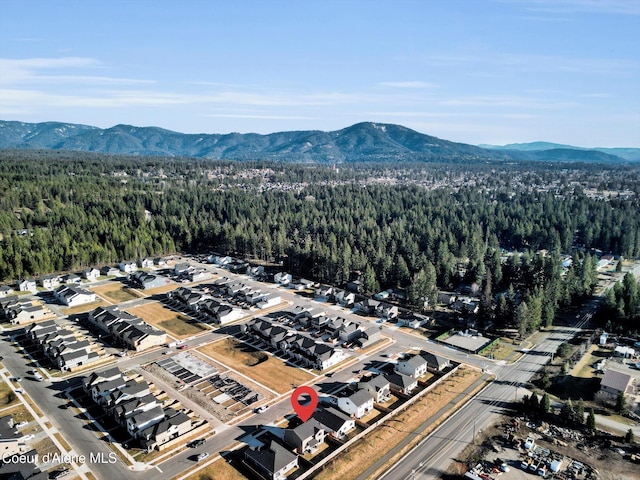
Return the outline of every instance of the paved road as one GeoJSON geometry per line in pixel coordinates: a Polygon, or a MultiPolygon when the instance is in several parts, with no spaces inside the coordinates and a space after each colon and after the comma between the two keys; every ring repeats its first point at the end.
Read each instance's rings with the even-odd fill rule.
{"type": "Polygon", "coordinates": [[[508,412],[510,405],[525,394],[525,386],[561,343],[572,338],[591,317],[592,313],[584,313],[575,327],[561,327],[545,334],[539,343],[514,364],[497,366],[492,370],[498,378],[451,417],[386,473],[382,478],[388,480],[405,480],[439,478],[462,451],[481,431],[496,422],[498,417],[508,412]]]}
{"type": "MultiPolygon", "coordinates": [[[[488,368],[498,375],[498,380],[444,424],[409,456],[388,473],[386,479],[407,478],[413,473],[429,478],[447,466],[450,461],[471,439],[475,429],[480,430],[490,423],[517,394],[516,388],[524,385],[547,359],[549,352],[554,352],[560,342],[574,334],[573,328],[550,333],[540,345],[514,365],[493,364],[482,358],[460,352],[454,349],[426,341],[422,338],[383,324],[383,333],[393,338],[393,343],[384,350],[385,358],[379,352],[368,357],[358,356],[352,365],[331,378],[319,377],[314,385],[321,395],[333,392],[341,383],[351,381],[358,372],[378,366],[392,356],[413,347],[421,347],[457,361],[488,368]]],[[[271,409],[258,416],[251,416],[234,426],[216,426],[216,434],[202,447],[186,450],[171,456],[155,468],[134,472],[120,461],[115,464],[93,464],[90,468],[100,480],[131,478],[143,480],[174,477],[194,465],[194,456],[202,451],[213,452],[222,451],[235,442],[244,438],[260,424],[268,424],[292,412],[288,395],[283,395],[271,403],[271,409]]],[[[25,381],[25,390],[35,399],[46,417],[61,431],[76,453],[85,454],[103,452],[108,455],[111,451],[105,442],[98,440],[94,433],[87,429],[84,420],[69,415],[69,411],[59,408],[66,400],[51,395],[68,384],[25,381]]],[[[270,286],[214,268],[209,268],[218,275],[238,278],[265,291],[276,291],[293,306],[310,304],[323,305],[285,289],[270,286]]],[[[6,351],[4,363],[13,375],[28,377],[24,359],[10,347],[6,351]]],[[[155,351],[135,356],[118,359],[118,366],[124,370],[155,360],[160,354],[155,351]]],[[[192,348],[220,337],[223,333],[211,331],[187,342],[192,348]]],[[[365,320],[339,307],[326,305],[328,313],[365,320]]]]}

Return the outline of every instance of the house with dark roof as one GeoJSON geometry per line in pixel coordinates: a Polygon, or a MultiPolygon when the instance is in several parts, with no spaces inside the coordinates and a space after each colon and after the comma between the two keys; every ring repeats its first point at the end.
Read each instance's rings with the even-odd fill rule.
{"type": "Polygon", "coordinates": [[[427,364],[427,369],[434,372],[440,372],[449,367],[451,364],[450,360],[444,357],[439,356],[427,351],[422,350],[419,355],[426,360],[427,364]]]}
{"type": "Polygon", "coordinates": [[[353,292],[346,291],[341,289],[334,289],[333,294],[333,300],[338,304],[343,307],[349,307],[354,305],[356,296],[353,292]]]}
{"type": "Polygon", "coordinates": [[[63,304],[71,307],[88,303],[95,302],[96,300],[96,294],[90,291],[75,285],[63,285],[54,291],[54,296],[63,304]]]}
{"type": "Polygon", "coordinates": [[[344,413],[331,407],[324,408],[320,407],[313,412],[312,418],[319,422],[324,427],[327,434],[336,438],[341,439],[345,437],[349,432],[355,428],[355,420],[344,413]]]}
{"type": "Polygon", "coordinates": [[[156,406],[151,409],[139,412],[127,418],[126,422],[127,432],[136,438],[139,438],[144,430],[153,425],[162,421],[165,416],[164,410],[160,406],[156,406]]]}
{"type": "Polygon", "coordinates": [[[82,382],[83,388],[86,393],[89,393],[93,385],[103,382],[113,380],[122,377],[122,373],[118,367],[113,367],[108,369],[91,373],[90,375],[84,378],[82,382]]]}
{"type": "Polygon", "coordinates": [[[137,271],[136,273],[130,274],[128,278],[137,288],[146,289],[150,289],[155,288],[166,285],[170,283],[169,279],[164,277],[148,273],[144,271],[137,271]]]}
{"type": "Polygon", "coordinates": [[[294,449],[296,453],[304,455],[304,454],[316,451],[324,441],[326,433],[324,426],[312,417],[298,426],[292,429],[285,429],[283,438],[284,442],[294,449]]]}
{"type": "Polygon", "coordinates": [[[608,368],[606,371],[600,383],[600,393],[613,399],[616,399],[620,393],[626,394],[631,393],[629,388],[632,382],[632,376],[620,371],[608,368]]]}
{"type": "Polygon", "coordinates": [[[389,381],[391,391],[405,395],[412,395],[415,390],[418,386],[418,381],[413,377],[396,372],[384,374],[385,378],[389,381]]]}
{"type": "Polygon", "coordinates": [[[190,431],[191,429],[191,420],[188,415],[182,412],[179,413],[172,409],[167,409],[165,412],[165,419],[146,428],[139,433],[138,437],[142,448],[149,450],[156,448],[190,431]]]}
{"type": "Polygon", "coordinates": [[[291,452],[286,447],[273,440],[255,447],[251,447],[245,450],[244,457],[245,464],[256,471],[260,475],[269,480],[286,480],[287,474],[298,467],[298,456],[291,452]]]}
{"type": "Polygon", "coordinates": [[[374,398],[367,390],[360,389],[348,396],[338,398],[338,407],[344,412],[356,418],[362,418],[374,409],[374,398]]]}
{"type": "Polygon", "coordinates": [[[355,304],[355,310],[362,313],[366,315],[374,315],[382,302],[368,298],[367,298],[355,304]]]}
{"type": "Polygon", "coordinates": [[[123,427],[126,427],[126,419],[142,411],[149,410],[157,406],[161,406],[161,403],[152,393],[144,396],[130,398],[119,403],[113,406],[108,410],[118,424],[123,427]]]}
{"type": "Polygon", "coordinates": [[[397,365],[395,369],[400,373],[416,378],[424,376],[427,372],[427,362],[424,358],[419,355],[413,355],[406,358],[398,360],[397,365]]]}
{"type": "Polygon", "coordinates": [[[361,378],[358,384],[358,388],[368,391],[373,397],[376,403],[384,403],[390,398],[390,382],[383,375],[379,374],[373,376],[361,378]]]}

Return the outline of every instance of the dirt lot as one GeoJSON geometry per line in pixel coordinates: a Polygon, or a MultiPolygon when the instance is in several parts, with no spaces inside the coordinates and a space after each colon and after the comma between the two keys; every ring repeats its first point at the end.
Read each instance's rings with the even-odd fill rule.
{"type": "Polygon", "coordinates": [[[204,468],[189,476],[186,480],[246,480],[246,477],[231,466],[224,460],[222,459],[216,461],[204,468]]]}
{"type": "MultiPolygon", "coordinates": [[[[372,431],[370,435],[362,439],[340,456],[314,478],[318,480],[332,480],[338,478],[342,480],[354,479],[382,456],[398,444],[406,437],[406,433],[398,432],[396,425],[403,424],[403,432],[413,432],[442,408],[450,402],[462,391],[483,375],[475,370],[462,367],[451,377],[434,388],[413,405],[372,431]],[[451,380],[455,380],[455,388],[451,388],[451,380]],[[354,470],[353,465],[357,461],[358,468],[354,470]]],[[[433,424],[426,430],[422,432],[422,437],[434,429],[445,419],[446,414],[433,424]]],[[[384,466],[371,478],[375,478],[388,467],[384,466]]],[[[398,453],[397,457],[401,456],[409,447],[398,453]]]]}
{"type": "Polygon", "coordinates": [[[108,301],[115,303],[119,303],[138,298],[144,297],[145,295],[138,291],[128,288],[118,281],[114,281],[104,285],[103,285],[92,288],[94,292],[108,301]]]}
{"type": "Polygon", "coordinates": [[[154,302],[141,306],[127,309],[128,312],[141,318],[150,324],[165,331],[177,339],[183,339],[209,330],[209,327],[184,315],[164,307],[161,303],[154,302]]]}
{"type": "Polygon", "coordinates": [[[62,313],[66,315],[73,315],[88,312],[93,310],[101,306],[108,306],[110,303],[100,298],[98,301],[85,304],[74,307],[66,308],[61,309],[62,313]]]}
{"type": "Polygon", "coordinates": [[[290,366],[280,359],[259,351],[235,339],[228,338],[208,345],[198,350],[215,359],[233,369],[253,379],[257,382],[279,393],[284,393],[288,391],[295,385],[300,385],[312,380],[314,376],[296,367],[290,366]]]}
{"type": "MultiPolygon", "coordinates": [[[[577,439],[564,438],[553,441],[548,441],[537,431],[522,425],[514,434],[521,443],[528,435],[533,435],[536,440],[536,444],[563,456],[563,468],[567,468],[571,458],[594,468],[598,471],[598,478],[602,480],[635,480],[640,479],[640,468],[618,452],[613,449],[622,447],[627,453],[631,448],[627,445],[620,443],[616,437],[610,437],[611,447],[606,446],[608,440],[597,436],[593,437],[577,435],[577,439]]],[[[510,424],[511,418],[506,416],[495,426],[485,430],[477,446],[469,446],[460,456],[462,460],[453,464],[448,473],[452,475],[462,475],[467,469],[483,461],[494,463],[498,460],[506,463],[510,468],[509,472],[501,474],[500,480],[520,480],[536,478],[533,474],[524,472],[520,468],[520,463],[525,454],[522,448],[510,443],[504,443],[505,428],[510,424]]]]}
{"type": "Polygon", "coordinates": [[[19,402],[17,394],[13,393],[10,387],[6,381],[0,380],[0,408],[4,408],[15,404],[19,402]]]}

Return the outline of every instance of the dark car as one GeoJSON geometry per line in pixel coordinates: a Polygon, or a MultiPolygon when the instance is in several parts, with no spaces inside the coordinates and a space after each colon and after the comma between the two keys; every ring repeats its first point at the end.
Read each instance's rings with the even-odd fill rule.
{"type": "Polygon", "coordinates": [[[187,446],[190,448],[196,448],[206,443],[206,440],[204,439],[197,439],[187,443],[187,446]]]}
{"type": "Polygon", "coordinates": [[[65,469],[61,470],[50,472],[48,478],[51,479],[55,479],[63,477],[69,474],[69,469],[65,469]]]}

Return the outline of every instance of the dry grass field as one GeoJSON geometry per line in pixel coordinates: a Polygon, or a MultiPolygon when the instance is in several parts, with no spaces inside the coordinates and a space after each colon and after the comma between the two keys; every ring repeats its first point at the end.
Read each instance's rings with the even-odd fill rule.
{"type": "Polygon", "coordinates": [[[298,368],[287,365],[281,360],[251,347],[235,339],[227,338],[198,349],[203,353],[231,368],[253,379],[257,382],[279,393],[284,393],[290,390],[293,385],[299,385],[310,381],[314,376],[298,368]]]}
{"type": "Polygon", "coordinates": [[[245,480],[247,478],[230,465],[223,459],[219,459],[206,467],[190,475],[186,480],[245,480]]]}
{"type": "Polygon", "coordinates": [[[151,289],[144,290],[145,295],[152,296],[150,295],[161,294],[174,290],[179,287],[177,285],[173,283],[169,283],[169,284],[151,289]]]}
{"type": "Polygon", "coordinates": [[[128,312],[143,319],[148,323],[163,330],[178,339],[183,339],[209,330],[208,326],[192,319],[182,314],[169,309],[157,302],[153,302],[142,306],[127,309],[128,312]]]}
{"type": "Polygon", "coordinates": [[[24,405],[18,405],[14,407],[3,411],[2,412],[2,416],[12,416],[15,423],[19,423],[23,421],[30,422],[34,420],[33,416],[32,416],[24,405]]]}
{"type": "Polygon", "coordinates": [[[139,291],[128,288],[118,281],[114,281],[104,285],[98,286],[91,289],[97,294],[108,301],[114,303],[119,303],[146,296],[139,291]]]}
{"type": "MultiPolygon", "coordinates": [[[[455,398],[458,394],[474,383],[482,374],[478,371],[461,366],[456,373],[424,395],[422,398],[402,412],[386,421],[364,438],[361,439],[313,478],[320,480],[329,480],[338,478],[342,480],[355,479],[381,457],[392,449],[407,437],[407,432],[413,432],[455,398]],[[397,425],[402,425],[402,431],[397,431],[397,425]],[[352,468],[357,461],[358,469],[352,468]],[[383,428],[388,423],[388,428],[383,428]]],[[[447,414],[442,416],[421,434],[425,435],[434,429],[459,407],[455,406],[447,414]]],[[[377,478],[382,471],[388,469],[388,463],[393,463],[396,459],[392,459],[370,478],[377,478]]],[[[400,456],[414,444],[412,442],[397,455],[400,456]]],[[[415,442],[419,441],[422,436],[417,436],[415,442]]]]}
{"type": "Polygon", "coordinates": [[[19,403],[18,395],[13,392],[10,387],[8,383],[0,380],[0,408],[4,408],[19,403]]]}
{"type": "Polygon", "coordinates": [[[91,311],[100,306],[108,306],[110,303],[102,299],[98,300],[98,301],[85,304],[74,307],[66,308],[61,309],[62,313],[66,315],[72,315],[91,311]]]}

